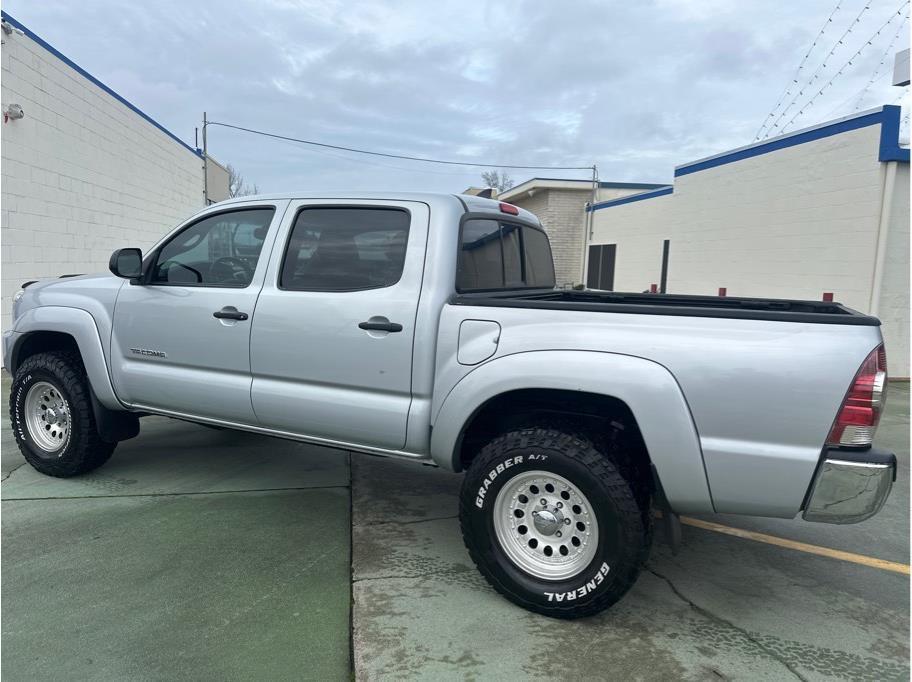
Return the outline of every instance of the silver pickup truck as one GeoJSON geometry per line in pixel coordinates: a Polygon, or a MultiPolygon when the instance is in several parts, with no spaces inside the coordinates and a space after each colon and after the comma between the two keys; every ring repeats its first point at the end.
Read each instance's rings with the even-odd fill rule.
{"type": "Polygon", "coordinates": [[[591,615],[613,604],[631,587],[650,549],[654,508],[670,520],[680,513],[735,513],[847,524],[867,519],[881,509],[895,477],[895,456],[871,447],[886,389],[885,355],[878,320],[829,302],[557,290],[548,239],[537,217],[510,204],[465,195],[357,193],[324,197],[284,194],[231,200],[206,208],[173,230],[143,257],[139,249],[125,247],[112,254],[109,274],[27,282],[14,298],[13,327],[3,335],[4,363],[14,377],[9,407],[20,452],[35,469],[52,476],[81,475],[105,463],[119,442],[138,435],[141,416],[153,414],[429,464],[465,474],[460,503],[461,528],[471,557],[490,584],[510,600],[535,612],[567,618],[591,615]]]}

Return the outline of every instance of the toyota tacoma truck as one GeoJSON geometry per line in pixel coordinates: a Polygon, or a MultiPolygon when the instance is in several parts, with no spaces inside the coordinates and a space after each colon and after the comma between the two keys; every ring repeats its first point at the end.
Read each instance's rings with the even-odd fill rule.
{"type": "Polygon", "coordinates": [[[4,364],[13,375],[10,410],[12,428],[24,458],[43,474],[65,477],[87,473],[109,460],[118,442],[138,435],[141,417],[151,414],[427,464],[463,474],[459,519],[468,552],[487,581],[506,598],[532,611],[564,619],[594,614],[616,602],[634,583],[651,546],[653,515],[728,513],[846,524],[866,520],[881,508],[895,479],[896,457],[871,446],[885,398],[887,365],[878,320],[832,302],[557,290],[548,237],[534,214],[504,202],[458,195],[357,193],[316,196],[283,194],[228,200],[199,211],[146,252],[124,247],[110,256],[110,273],[27,282],[14,298],[12,327],[3,335],[4,364]]]}

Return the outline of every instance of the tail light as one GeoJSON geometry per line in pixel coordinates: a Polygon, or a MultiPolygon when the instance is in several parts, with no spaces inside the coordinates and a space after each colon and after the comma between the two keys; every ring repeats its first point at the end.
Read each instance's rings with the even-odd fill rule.
{"type": "Polygon", "coordinates": [[[519,211],[518,207],[508,203],[500,202],[499,206],[501,212],[514,216],[519,215],[519,211]]]}
{"type": "Polygon", "coordinates": [[[865,360],[857,374],[827,438],[827,445],[840,446],[862,447],[871,445],[885,403],[887,374],[885,349],[881,343],[865,360]]]}

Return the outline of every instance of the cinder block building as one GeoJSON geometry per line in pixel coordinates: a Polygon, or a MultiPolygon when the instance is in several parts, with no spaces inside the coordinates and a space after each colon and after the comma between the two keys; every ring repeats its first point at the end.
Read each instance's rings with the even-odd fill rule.
{"type": "MultiPolygon", "coordinates": [[[[3,12],[2,79],[2,107],[7,114],[2,125],[2,171],[0,213],[2,240],[2,328],[9,326],[11,299],[24,280],[75,273],[103,271],[113,250],[122,246],[148,247],[181,220],[204,205],[202,154],[73,62],[21,23],[3,12]]],[[[224,187],[213,187],[211,194],[227,198],[227,175],[211,164],[210,182],[224,182],[224,187]]]]}
{"type": "Polygon", "coordinates": [[[667,293],[716,295],[721,287],[730,295],[820,300],[825,292],[854,309],[881,317],[891,377],[909,377],[909,148],[899,147],[900,106],[886,106],[677,166],[674,184],[626,197],[597,202],[593,205],[586,266],[588,282],[599,281],[598,288],[642,292],[660,281],[664,246],[668,242],[667,293]]]}
{"type": "MultiPolygon", "coordinates": [[[[593,182],[589,180],[575,180],[544,178],[532,178],[501,194],[497,198],[529,210],[540,218],[551,242],[555,263],[556,280],[559,286],[572,286],[583,281],[583,257],[586,240],[586,222],[585,204],[593,200],[593,182]]],[[[637,183],[599,182],[595,195],[596,202],[607,201],[662,187],[658,184],[637,183]]]]}

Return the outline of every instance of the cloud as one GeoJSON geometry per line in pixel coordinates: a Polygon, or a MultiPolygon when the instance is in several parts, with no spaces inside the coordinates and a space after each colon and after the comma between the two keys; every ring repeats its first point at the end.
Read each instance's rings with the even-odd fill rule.
{"type": "MultiPolygon", "coordinates": [[[[375,0],[264,0],[134,3],[7,0],[5,8],[57,48],[191,144],[204,110],[212,119],[302,138],[393,153],[481,162],[585,166],[597,162],[603,180],[670,182],[674,165],[750,142],[832,8],[832,0],[785,2],[694,0],[546,3],[530,0],[467,3],[457,0],[382,2],[375,0]]],[[[237,167],[263,190],[400,189],[459,191],[480,181],[480,169],[433,166],[308,148],[213,127],[209,135],[212,156],[237,167]]],[[[861,93],[864,107],[890,102],[900,94],[884,77],[863,93],[897,24],[869,46],[861,59],[794,123],[798,127],[852,112],[861,93]]],[[[836,54],[847,58],[887,17],[888,8],[875,5],[836,54]]],[[[820,46],[830,46],[859,10],[853,6],[838,11],[820,46]]],[[[903,34],[894,49],[908,46],[908,35],[903,34]]],[[[541,170],[538,175],[574,174],[541,170]]],[[[820,63],[810,59],[808,74],[820,63]]],[[[518,182],[526,172],[512,171],[518,182]]]]}

